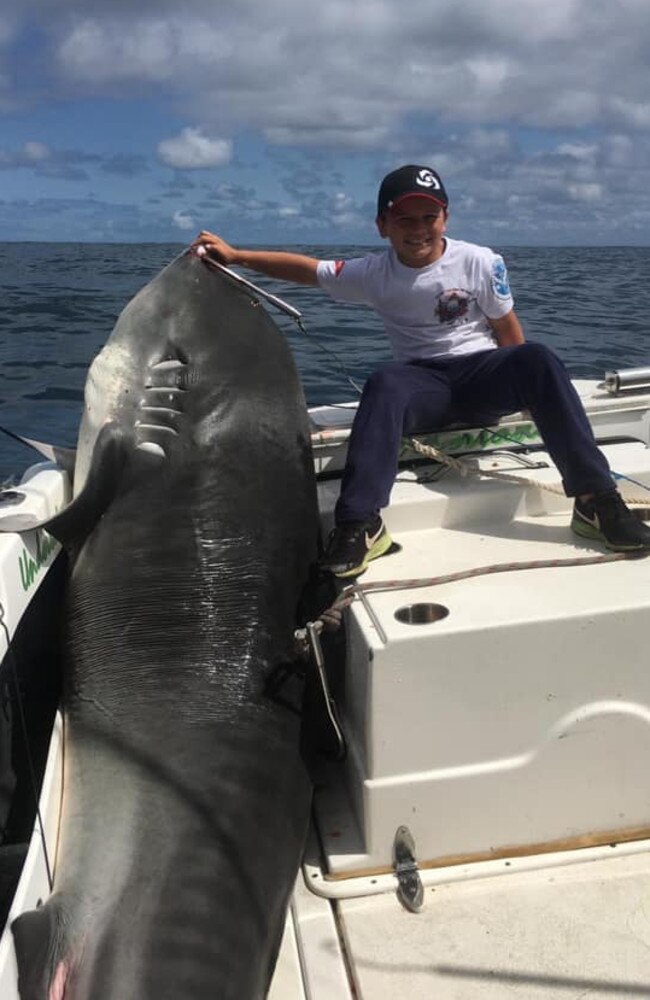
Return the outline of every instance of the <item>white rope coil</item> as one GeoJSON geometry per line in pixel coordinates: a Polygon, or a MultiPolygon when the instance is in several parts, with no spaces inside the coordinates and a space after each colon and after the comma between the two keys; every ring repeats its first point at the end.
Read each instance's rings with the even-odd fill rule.
{"type": "MultiPolygon", "coordinates": [[[[526,487],[535,487],[550,493],[564,497],[566,496],[564,489],[522,476],[497,470],[487,470],[476,468],[461,459],[456,458],[433,446],[425,444],[412,437],[408,443],[417,453],[434,460],[458,472],[461,477],[474,476],[482,476],[499,479],[526,487]]],[[[650,502],[650,497],[624,496],[625,502],[629,504],[648,506],[650,502]]]]}

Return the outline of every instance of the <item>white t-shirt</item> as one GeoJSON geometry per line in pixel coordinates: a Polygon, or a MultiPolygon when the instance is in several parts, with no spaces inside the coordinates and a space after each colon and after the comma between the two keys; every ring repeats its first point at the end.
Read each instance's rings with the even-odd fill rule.
{"type": "Polygon", "coordinates": [[[444,254],[434,263],[421,268],[403,266],[392,248],[348,261],[319,261],[317,275],[320,286],[336,300],[367,304],[382,318],[396,361],[406,361],[468,354],[497,347],[488,319],[498,319],[514,308],[503,258],[486,247],[446,238],[444,254]]]}

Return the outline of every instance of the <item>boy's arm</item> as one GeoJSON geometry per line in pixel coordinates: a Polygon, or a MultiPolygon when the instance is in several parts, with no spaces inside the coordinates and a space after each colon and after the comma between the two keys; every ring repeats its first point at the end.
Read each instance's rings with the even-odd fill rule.
{"type": "Polygon", "coordinates": [[[317,285],[317,268],[319,261],[309,256],[281,251],[260,250],[256,251],[240,249],[231,246],[218,236],[208,231],[201,231],[194,242],[195,245],[203,245],[211,257],[226,265],[240,265],[271,277],[307,285],[317,285]]]}
{"type": "Polygon", "coordinates": [[[522,327],[514,310],[510,310],[507,314],[502,317],[495,319],[487,319],[494,333],[496,341],[499,347],[513,346],[525,343],[525,338],[522,327]]]}

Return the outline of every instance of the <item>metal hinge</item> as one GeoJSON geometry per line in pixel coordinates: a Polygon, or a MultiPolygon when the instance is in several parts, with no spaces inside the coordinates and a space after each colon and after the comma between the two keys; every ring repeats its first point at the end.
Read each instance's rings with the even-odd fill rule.
{"type": "Polygon", "coordinates": [[[424,899],[424,891],[415,857],[415,846],[413,838],[407,826],[400,826],[396,832],[393,847],[393,865],[398,882],[397,896],[406,909],[412,912],[417,912],[421,909],[424,899]]]}

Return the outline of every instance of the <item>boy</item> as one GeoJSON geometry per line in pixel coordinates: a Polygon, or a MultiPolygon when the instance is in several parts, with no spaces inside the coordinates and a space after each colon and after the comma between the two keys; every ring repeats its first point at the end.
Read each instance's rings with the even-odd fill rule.
{"type": "Polygon", "coordinates": [[[389,241],[390,249],[348,261],[320,260],[296,253],[237,250],[210,232],[202,231],[195,241],[224,264],[238,264],[272,277],[321,287],[338,301],[365,303],[381,316],[396,359],[375,372],[366,382],[352,430],[333,529],[321,565],[338,577],[361,574],[370,560],[387,553],[392,544],[379,512],[388,504],[402,436],[439,428],[451,422],[486,424],[515,411],[528,409],[549,452],[561,474],[566,495],[575,497],[571,529],[583,537],[598,539],[614,551],[650,550],[650,529],[628,509],[613,484],[607,461],[596,445],[586,414],[561,362],[551,350],[540,344],[527,343],[514,309],[504,260],[490,249],[445,237],[449,202],[440,176],[428,166],[404,165],[384,177],[379,190],[376,222],[380,235],[389,241]]]}

